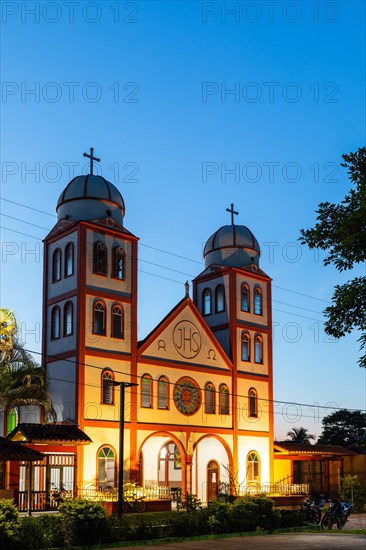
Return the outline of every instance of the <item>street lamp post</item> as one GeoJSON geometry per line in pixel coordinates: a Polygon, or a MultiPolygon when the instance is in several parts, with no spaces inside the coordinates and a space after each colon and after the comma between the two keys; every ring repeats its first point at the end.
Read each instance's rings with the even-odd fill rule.
{"type": "Polygon", "coordinates": [[[136,383],[125,382],[109,381],[114,386],[120,386],[120,421],[119,444],[119,451],[118,474],[118,499],[117,508],[118,518],[121,519],[122,518],[123,488],[123,477],[124,455],[124,422],[125,400],[125,387],[136,387],[139,385],[136,383]]]}

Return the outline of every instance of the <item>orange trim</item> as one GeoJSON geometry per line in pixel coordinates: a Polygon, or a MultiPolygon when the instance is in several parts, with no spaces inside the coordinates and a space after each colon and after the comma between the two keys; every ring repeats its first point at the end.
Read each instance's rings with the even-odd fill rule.
{"type": "MultiPolygon", "coordinates": [[[[98,300],[110,300],[118,302],[120,304],[127,303],[129,304],[134,303],[132,297],[119,294],[118,291],[112,291],[106,290],[102,288],[92,288],[91,285],[86,285],[86,296],[96,296],[96,289],[98,293],[98,300]]],[[[98,274],[93,273],[93,277],[98,274]]],[[[109,276],[104,276],[107,277],[109,276]]]]}
{"type": "Polygon", "coordinates": [[[61,303],[59,302],[65,301],[73,297],[77,296],[77,288],[59,295],[56,296],[58,297],[51,298],[46,300],[46,306],[50,306],[56,303],[61,303]]]}
{"type": "Polygon", "coordinates": [[[178,367],[179,368],[186,372],[188,367],[190,371],[201,372],[206,372],[212,374],[218,374],[223,376],[227,376],[231,378],[231,371],[220,368],[210,367],[206,365],[193,365],[189,363],[181,363],[178,361],[174,361],[168,362],[163,359],[156,359],[148,357],[139,357],[139,365],[146,365],[157,366],[166,369],[171,368],[177,371],[178,367]]]}
{"type": "Polygon", "coordinates": [[[268,281],[267,286],[267,320],[269,328],[267,339],[267,366],[269,379],[268,380],[269,413],[269,446],[270,482],[274,482],[274,465],[273,456],[274,452],[273,448],[274,436],[274,423],[273,400],[273,352],[272,321],[272,300],[271,281],[268,281]]]}

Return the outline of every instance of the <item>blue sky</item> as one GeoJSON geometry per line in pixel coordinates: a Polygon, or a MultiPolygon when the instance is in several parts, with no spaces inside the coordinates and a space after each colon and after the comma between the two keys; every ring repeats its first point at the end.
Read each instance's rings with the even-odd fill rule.
{"type": "Polygon", "coordinates": [[[313,404],[365,409],[365,372],[358,368],[358,334],[352,334],[335,343],[324,335],[322,310],[329,304],[333,287],[364,271],[364,267],[342,274],[322,264],[323,256],[298,245],[299,228],[313,226],[317,205],[322,201],[339,202],[351,186],[346,173],[339,165],[341,156],[365,144],[365,5],[362,1],[321,2],[108,2],[2,2],[2,139],[1,222],[2,228],[1,306],[13,309],[22,324],[24,340],[29,349],[40,350],[39,338],[30,333],[41,321],[42,291],[42,265],[41,240],[53,223],[57,199],[71,177],[87,167],[81,154],[94,145],[103,175],[118,186],[126,202],[125,226],[140,238],[139,309],[139,334],[142,339],[183,296],[184,282],[201,272],[203,244],[217,228],[231,221],[225,210],[233,202],[239,213],[236,222],[249,226],[262,246],[261,266],[273,279],[275,399],[307,404],[297,408],[281,403],[276,406],[276,434],[279,439],[296,424],[320,434],[322,417],[333,409],[317,409],[313,404]]]}

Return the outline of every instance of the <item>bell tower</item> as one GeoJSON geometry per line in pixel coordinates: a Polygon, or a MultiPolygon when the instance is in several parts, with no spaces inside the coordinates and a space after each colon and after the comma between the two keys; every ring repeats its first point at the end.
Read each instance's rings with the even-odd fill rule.
{"type": "Polygon", "coordinates": [[[204,248],[205,269],[193,282],[195,304],[233,364],[232,383],[232,401],[234,440],[234,462],[241,463],[240,452],[247,448],[248,436],[252,437],[254,430],[267,440],[265,444],[272,457],[273,425],[272,329],[271,278],[259,268],[260,246],[253,233],[246,226],[234,224],[234,216],[239,214],[231,203],[231,208],[226,209],[231,215],[231,224],[223,226],[210,236],[204,248]]]}
{"type": "Polygon", "coordinates": [[[90,159],[90,174],[78,176],[72,179],[60,195],[57,205],[58,222],[44,240],[43,353],[44,361],[50,380],[50,393],[60,421],[71,421],[77,423],[81,428],[105,426],[105,422],[117,420],[118,415],[113,386],[103,382],[115,378],[128,380],[136,374],[137,320],[137,238],[124,227],[125,204],[122,195],[116,187],[101,176],[93,175],[93,163],[100,160],[91,148],[90,154],[83,154],[90,159]]]}

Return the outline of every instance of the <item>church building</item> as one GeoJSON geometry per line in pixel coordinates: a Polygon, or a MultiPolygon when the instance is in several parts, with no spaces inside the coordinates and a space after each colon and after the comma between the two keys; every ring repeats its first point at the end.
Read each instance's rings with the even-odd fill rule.
{"type": "MultiPolygon", "coordinates": [[[[227,209],[231,216],[231,223],[221,227],[208,238],[204,250],[205,268],[193,281],[193,293],[190,297],[188,282],[177,304],[143,340],[138,340],[138,239],[124,224],[125,204],[119,189],[101,176],[93,174],[93,153],[91,149],[91,174],[74,177],[60,195],[56,209],[59,220],[44,240],[43,363],[50,379],[50,391],[60,426],[78,428],[85,436],[68,443],[67,452],[74,457],[74,475],[57,469],[63,485],[72,484],[76,487],[114,488],[118,485],[118,466],[123,460],[124,480],[132,479],[145,488],[168,487],[195,494],[203,503],[212,500],[223,483],[257,489],[273,481],[273,405],[271,279],[259,266],[260,247],[253,233],[245,226],[234,223],[234,207],[227,209]],[[119,456],[121,398],[124,424],[124,456],[119,456]]],[[[49,446],[41,452],[55,453],[56,447],[49,446]]]]}

